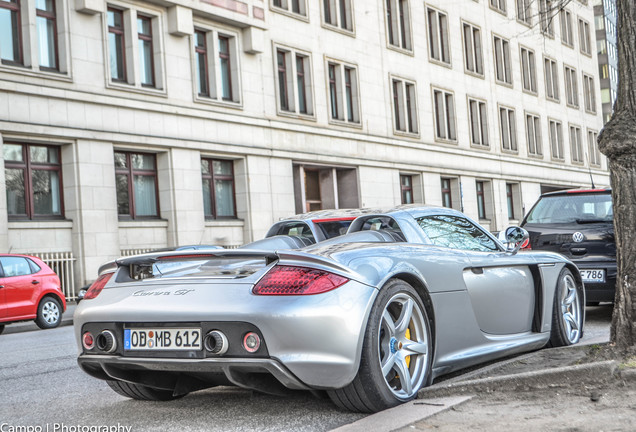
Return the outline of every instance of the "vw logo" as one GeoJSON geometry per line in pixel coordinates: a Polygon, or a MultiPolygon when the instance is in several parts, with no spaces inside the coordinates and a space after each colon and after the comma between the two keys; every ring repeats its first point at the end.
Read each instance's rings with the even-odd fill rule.
{"type": "Polygon", "coordinates": [[[573,241],[577,243],[579,243],[583,241],[585,237],[584,237],[583,233],[579,232],[575,232],[572,236],[573,241]]]}

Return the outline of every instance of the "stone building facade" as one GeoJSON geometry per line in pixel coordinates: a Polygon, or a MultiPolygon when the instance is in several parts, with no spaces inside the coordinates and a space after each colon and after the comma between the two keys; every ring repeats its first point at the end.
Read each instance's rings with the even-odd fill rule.
{"type": "Polygon", "coordinates": [[[0,3],[0,137],[5,168],[0,177],[0,250],[18,253],[67,253],[74,261],[75,286],[94,279],[99,265],[124,253],[169,246],[192,244],[239,245],[262,237],[274,220],[311,209],[388,206],[409,202],[451,206],[466,212],[494,231],[519,222],[542,191],[563,188],[608,184],[607,164],[596,148],[596,135],[602,126],[592,5],[574,0],[561,12],[553,12],[550,0],[465,0],[451,3],[441,0],[195,0],[191,1],[61,0],[12,0],[0,3]]]}

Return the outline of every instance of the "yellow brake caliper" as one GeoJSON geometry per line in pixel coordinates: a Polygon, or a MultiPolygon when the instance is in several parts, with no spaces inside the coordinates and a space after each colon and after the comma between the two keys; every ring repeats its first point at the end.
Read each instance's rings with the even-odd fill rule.
{"type": "MultiPolygon", "coordinates": [[[[411,335],[410,334],[410,329],[407,328],[406,332],[405,333],[405,337],[410,340],[411,335]]],[[[405,359],[407,367],[410,367],[410,356],[406,356],[405,359]]]]}

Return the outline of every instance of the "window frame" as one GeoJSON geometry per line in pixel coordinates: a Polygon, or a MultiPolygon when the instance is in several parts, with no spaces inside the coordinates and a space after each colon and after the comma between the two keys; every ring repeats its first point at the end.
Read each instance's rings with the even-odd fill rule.
{"type": "Polygon", "coordinates": [[[467,95],[467,100],[468,118],[471,147],[488,150],[490,149],[490,138],[488,116],[488,108],[486,100],[467,95]],[[478,133],[480,140],[479,144],[474,140],[475,134],[474,125],[478,125],[478,133]],[[473,114],[472,103],[476,103],[477,122],[474,121],[473,114]]]}
{"type": "Polygon", "coordinates": [[[493,33],[493,57],[494,63],[493,63],[495,75],[495,83],[512,88],[513,86],[513,77],[510,41],[503,37],[493,33]],[[503,80],[499,77],[498,57],[501,53],[501,57],[502,65],[501,70],[503,74],[503,80]],[[501,40],[501,51],[497,47],[497,40],[501,40]]]}
{"type": "MultiPolygon", "coordinates": [[[[15,29],[13,27],[11,30],[13,37],[17,38],[17,48],[18,60],[12,60],[0,59],[0,64],[14,66],[24,66],[24,41],[22,33],[22,10],[21,0],[17,0],[13,1],[12,0],[0,2],[0,8],[9,10],[11,13],[15,13],[16,18],[15,18],[17,25],[15,29]]],[[[29,1],[27,0],[22,0],[23,1],[29,1]]]]}
{"type": "Polygon", "coordinates": [[[483,180],[476,180],[475,183],[476,195],[478,214],[478,220],[488,220],[487,216],[485,195],[486,191],[486,186],[488,182],[483,180]]]}
{"type": "Polygon", "coordinates": [[[559,17],[561,32],[561,38],[562,44],[570,48],[574,49],[574,30],[572,18],[572,13],[564,8],[559,11],[559,17]]]}
{"type": "Polygon", "coordinates": [[[441,206],[448,208],[453,208],[453,195],[452,191],[453,187],[452,182],[457,179],[449,177],[440,177],[441,197],[441,206]],[[445,183],[448,183],[446,188],[445,183]]]}
{"type": "Polygon", "coordinates": [[[464,73],[472,75],[481,78],[485,78],[484,55],[484,49],[482,37],[482,31],[480,27],[467,21],[461,20],[462,38],[462,49],[464,57],[464,73]],[[466,31],[467,27],[470,32],[470,41],[466,41],[466,31]],[[476,45],[475,31],[477,31],[479,36],[479,43],[476,45]],[[469,61],[471,61],[475,70],[471,70],[468,66],[469,61]],[[468,50],[468,45],[470,42],[470,57],[468,50]],[[477,69],[481,69],[480,73],[477,69]]]}
{"type": "MultiPolygon", "coordinates": [[[[140,83],[143,88],[156,88],[157,83],[155,69],[154,40],[152,28],[153,26],[153,17],[138,13],[136,16],[137,22],[144,21],[148,23],[149,33],[142,33],[138,25],[137,28],[137,39],[141,41],[149,43],[150,51],[150,69],[151,83],[144,83],[140,73],[140,83]]],[[[138,52],[139,58],[139,69],[141,70],[142,57],[141,52],[138,52]]]]}
{"type": "MultiPolygon", "coordinates": [[[[53,39],[55,63],[55,67],[43,66],[41,64],[41,60],[38,55],[39,62],[38,62],[40,70],[55,72],[60,71],[59,54],[58,29],[57,6],[57,0],[51,0],[53,5],[53,11],[51,12],[42,10],[37,8],[37,1],[36,4],[36,21],[38,16],[39,17],[53,22],[53,39]]],[[[36,33],[39,37],[39,29],[36,22],[36,33]]],[[[38,36],[38,42],[40,39],[38,36]]],[[[42,47],[37,47],[40,49],[42,47]]]]}
{"type": "Polygon", "coordinates": [[[328,107],[328,115],[329,123],[345,126],[361,128],[362,126],[359,90],[359,78],[357,65],[331,58],[325,56],[326,83],[328,107]],[[333,79],[331,76],[332,67],[334,72],[333,79]],[[335,108],[334,105],[334,97],[335,95],[335,108]],[[334,107],[336,116],[334,116],[334,107]]]}
{"type": "Polygon", "coordinates": [[[560,91],[558,67],[558,62],[554,59],[545,55],[543,58],[543,69],[544,73],[545,89],[546,99],[556,103],[560,103],[560,91]],[[547,67],[548,62],[550,69],[550,80],[548,80],[547,67]],[[549,86],[549,81],[553,85],[549,86]]]}
{"type": "Polygon", "coordinates": [[[418,137],[420,133],[417,96],[417,86],[415,81],[404,78],[398,76],[390,75],[390,89],[392,98],[393,128],[393,134],[414,137],[418,137]],[[399,87],[399,93],[396,89],[397,84],[399,87]],[[404,126],[402,130],[402,123],[404,126]]]}
{"type": "Polygon", "coordinates": [[[517,21],[527,26],[532,27],[533,23],[532,22],[532,11],[531,13],[532,0],[516,0],[516,15],[517,21]],[[519,16],[523,15],[523,17],[519,16]]]}
{"type": "Polygon", "coordinates": [[[539,24],[540,32],[544,35],[549,38],[554,39],[555,35],[553,19],[550,15],[553,9],[552,4],[552,0],[539,0],[539,24]]]}
{"type": "Polygon", "coordinates": [[[306,0],[270,0],[270,10],[297,19],[304,21],[309,22],[309,16],[307,7],[306,0]],[[294,11],[296,5],[298,5],[298,11],[294,11]]]}
{"type": "Polygon", "coordinates": [[[166,60],[166,54],[163,29],[163,16],[165,12],[161,9],[148,6],[139,6],[135,4],[124,3],[119,0],[109,0],[106,4],[106,12],[102,14],[104,34],[104,66],[107,88],[137,93],[167,95],[166,60]],[[111,28],[108,24],[108,11],[116,11],[122,13],[122,47],[124,74],[124,79],[117,79],[112,77],[110,67],[110,54],[109,35],[111,28]],[[151,67],[153,79],[153,85],[142,83],[141,54],[138,43],[139,39],[144,41],[147,37],[151,37],[151,67]],[[141,34],[138,25],[138,19],[149,20],[149,34],[141,34]]]}
{"type": "Polygon", "coordinates": [[[568,65],[564,64],[563,68],[564,72],[564,77],[566,97],[566,105],[571,108],[579,109],[580,105],[579,96],[579,88],[576,68],[568,65]]]}
{"type": "Polygon", "coordinates": [[[563,138],[563,124],[560,120],[552,118],[548,118],[548,135],[550,146],[551,159],[555,161],[564,162],[565,160],[565,152],[563,138]],[[559,154],[555,154],[555,150],[557,150],[559,154]],[[554,129],[552,128],[552,124],[555,124],[554,129]]]}
{"type": "Polygon", "coordinates": [[[538,95],[538,84],[536,66],[536,56],[534,50],[524,46],[520,45],[520,60],[521,78],[522,90],[526,93],[536,96],[538,95]],[[526,81],[528,81],[529,87],[526,86],[526,81]],[[524,58],[524,52],[527,59],[524,58]],[[526,62],[527,64],[527,72],[526,69],[526,62]]]}
{"type": "Polygon", "coordinates": [[[316,120],[314,100],[315,101],[314,89],[315,87],[311,53],[306,51],[275,43],[273,43],[276,96],[276,103],[277,115],[286,117],[290,117],[308,120],[316,120]],[[299,86],[299,77],[302,77],[304,83],[302,89],[306,112],[300,111],[299,86]],[[281,91],[281,72],[284,72],[284,85],[286,98],[283,101],[281,91]],[[279,67],[279,54],[283,54],[284,64],[284,70],[279,67]],[[302,71],[298,72],[298,60],[301,59],[303,66],[302,71]]]}
{"type": "Polygon", "coordinates": [[[587,127],[588,150],[589,158],[589,162],[590,166],[594,167],[601,168],[602,164],[601,154],[598,148],[598,142],[597,144],[598,136],[598,131],[588,128],[587,127]]]}
{"type": "Polygon", "coordinates": [[[517,134],[518,130],[516,120],[516,111],[514,108],[500,104],[498,107],[498,117],[501,151],[505,153],[514,154],[519,154],[519,149],[517,134]],[[507,134],[510,148],[506,148],[504,144],[504,125],[502,122],[502,111],[505,111],[506,117],[507,134]],[[512,122],[510,116],[512,113],[512,122]]]}
{"type": "Polygon", "coordinates": [[[490,8],[491,9],[505,16],[507,16],[507,0],[489,0],[489,4],[490,8]],[[503,3],[503,7],[502,9],[502,5],[503,3]]]}
{"type": "Polygon", "coordinates": [[[540,116],[541,115],[525,111],[525,123],[526,133],[527,151],[529,157],[543,159],[543,136],[541,128],[541,120],[540,116]]]}
{"type": "Polygon", "coordinates": [[[457,120],[455,96],[454,91],[431,85],[433,124],[435,141],[454,144],[458,142],[457,120]],[[438,118],[439,111],[438,106],[437,94],[441,94],[442,96],[444,119],[443,117],[445,128],[445,136],[440,136],[440,118],[438,118]],[[452,103],[452,110],[449,110],[448,103],[448,97],[450,96],[452,103]],[[449,121],[449,114],[452,114],[452,125],[449,121]]]}
{"type": "Polygon", "coordinates": [[[210,180],[210,201],[212,205],[212,214],[210,215],[206,214],[204,209],[204,218],[207,220],[232,220],[237,219],[236,188],[236,182],[234,164],[234,160],[215,158],[217,157],[209,157],[202,155],[200,161],[208,163],[208,170],[209,174],[205,174],[201,171],[201,178],[210,180]],[[216,180],[231,181],[232,185],[233,207],[233,216],[218,216],[218,212],[215,189],[215,179],[216,180]],[[216,175],[213,168],[214,162],[223,162],[228,163],[231,168],[231,175],[216,175]]]}
{"type": "Polygon", "coordinates": [[[118,220],[153,220],[161,218],[160,207],[160,201],[158,181],[157,154],[147,152],[131,150],[122,150],[115,148],[113,151],[113,158],[116,152],[126,155],[126,163],[128,168],[119,168],[114,165],[115,176],[120,175],[126,175],[128,178],[128,196],[129,214],[120,214],[118,209],[118,220]],[[156,211],[156,215],[145,216],[138,216],[134,194],[134,175],[150,177],[154,177],[156,211]],[[132,155],[152,156],[154,163],[154,170],[133,169],[131,158],[132,155]]]}
{"type": "Polygon", "coordinates": [[[428,56],[429,62],[446,67],[452,68],[452,61],[451,44],[449,32],[450,21],[447,13],[431,6],[427,4],[426,9],[426,22],[428,46],[428,56]],[[434,27],[431,18],[431,14],[435,14],[434,27]],[[443,18],[445,21],[445,29],[440,23],[443,18]]]}
{"type": "Polygon", "coordinates": [[[413,54],[414,47],[410,6],[409,0],[385,0],[384,5],[385,27],[387,47],[410,55],[413,54]],[[396,43],[395,38],[398,39],[396,43]]]}
{"type": "Polygon", "coordinates": [[[592,57],[592,44],[591,27],[590,23],[586,20],[578,16],[579,47],[580,52],[586,56],[592,57]]]}
{"type": "MultiPolygon", "coordinates": [[[[12,221],[65,220],[64,195],[61,146],[34,142],[25,142],[9,140],[5,140],[3,145],[9,144],[22,146],[22,161],[10,161],[4,160],[4,169],[18,169],[23,171],[24,196],[25,204],[25,214],[15,215],[8,214],[8,205],[7,210],[8,221],[12,221]],[[34,208],[33,171],[50,171],[57,172],[59,181],[59,200],[60,214],[36,214],[34,208]],[[56,149],[57,155],[58,163],[45,163],[31,162],[30,146],[41,147],[45,147],[48,149],[56,149]]],[[[7,192],[10,190],[4,185],[7,192]]]]}
{"type": "Polygon", "coordinates": [[[355,34],[355,25],[353,4],[353,0],[322,0],[321,14],[322,20],[322,24],[325,28],[343,33],[351,36],[355,34]],[[335,23],[330,22],[335,15],[335,23]],[[330,16],[328,21],[327,16],[330,16]]]}
{"type": "Polygon", "coordinates": [[[400,180],[401,200],[401,204],[411,204],[415,203],[415,200],[413,186],[415,176],[408,174],[399,174],[400,180]],[[407,202],[406,196],[405,194],[410,192],[411,201],[407,202]],[[408,178],[409,182],[406,186],[403,180],[408,178]]]}
{"type": "Polygon", "coordinates": [[[584,150],[582,139],[582,130],[580,126],[571,123],[568,124],[569,130],[570,153],[571,159],[572,164],[579,165],[583,165],[585,160],[584,155],[584,150]],[[576,142],[572,139],[576,137],[576,142]]]}
{"type": "Polygon", "coordinates": [[[597,114],[597,105],[596,90],[594,82],[594,77],[584,72],[582,73],[583,81],[584,107],[586,112],[592,114],[597,114]]]}

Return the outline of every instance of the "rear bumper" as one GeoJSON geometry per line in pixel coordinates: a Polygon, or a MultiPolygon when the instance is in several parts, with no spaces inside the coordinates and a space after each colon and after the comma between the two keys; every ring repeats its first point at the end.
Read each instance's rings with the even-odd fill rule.
{"type": "Polygon", "coordinates": [[[617,267],[616,262],[594,262],[586,261],[580,262],[574,261],[574,262],[580,270],[589,269],[601,269],[605,270],[606,279],[604,283],[589,282],[585,282],[586,298],[586,302],[614,302],[615,298],[615,291],[617,272],[617,267]]]}

